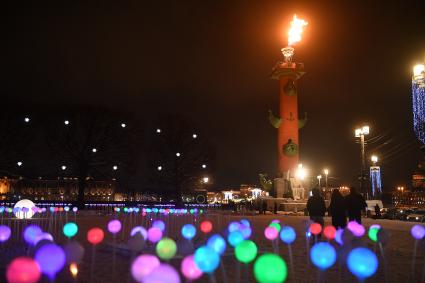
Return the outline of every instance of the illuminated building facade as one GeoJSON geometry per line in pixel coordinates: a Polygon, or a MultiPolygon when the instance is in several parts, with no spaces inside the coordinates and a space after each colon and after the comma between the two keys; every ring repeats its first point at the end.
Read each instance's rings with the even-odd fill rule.
{"type": "Polygon", "coordinates": [[[381,175],[380,166],[371,166],[370,169],[370,175],[371,189],[372,197],[376,198],[380,196],[382,193],[381,175]]]}
{"type": "Polygon", "coordinates": [[[416,65],[414,68],[414,72],[412,80],[412,94],[413,116],[413,125],[415,133],[418,139],[425,145],[425,70],[424,65],[416,65]]]}

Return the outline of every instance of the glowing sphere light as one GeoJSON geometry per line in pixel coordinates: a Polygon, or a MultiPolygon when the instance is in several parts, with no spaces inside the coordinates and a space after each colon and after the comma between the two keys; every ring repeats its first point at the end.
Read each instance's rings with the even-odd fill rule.
{"type": "Polygon", "coordinates": [[[130,235],[133,236],[137,234],[138,233],[140,233],[142,236],[144,240],[146,240],[148,235],[147,231],[144,227],[140,226],[137,226],[135,227],[131,230],[130,235]]]}
{"type": "Polygon", "coordinates": [[[281,225],[277,222],[272,222],[269,226],[270,227],[274,227],[279,233],[281,230],[281,225]]]}
{"type": "Polygon", "coordinates": [[[168,260],[174,257],[175,253],[176,255],[177,247],[175,241],[170,238],[165,237],[158,242],[156,246],[156,252],[159,257],[164,260],[168,260]]]}
{"type": "Polygon", "coordinates": [[[66,237],[70,238],[76,235],[78,231],[78,226],[73,222],[69,222],[65,224],[63,228],[63,232],[66,237]]]}
{"type": "Polygon", "coordinates": [[[334,239],[336,234],[336,230],[334,226],[330,225],[332,226],[326,226],[323,231],[324,235],[328,240],[332,240],[334,239]]]}
{"type": "Polygon", "coordinates": [[[270,226],[265,228],[264,233],[265,237],[269,240],[275,240],[279,235],[279,234],[278,230],[274,227],[273,227],[270,226]]]}
{"type": "Polygon", "coordinates": [[[16,209],[15,214],[16,217],[20,219],[26,219],[31,218],[34,214],[34,210],[32,209],[36,206],[35,205],[32,201],[27,199],[24,199],[19,201],[14,205],[14,209],[16,209]]]}
{"type": "Polygon", "coordinates": [[[273,283],[284,282],[287,277],[287,266],[284,260],[279,256],[275,254],[267,253],[262,255],[255,261],[254,266],[254,275],[257,281],[261,283],[273,283]]]}
{"type": "Polygon", "coordinates": [[[320,234],[322,231],[322,226],[318,223],[312,223],[309,228],[309,232],[310,230],[311,234],[316,235],[320,234]]]}
{"type": "Polygon", "coordinates": [[[223,237],[218,234],[215,234],[209,238],[207,242],[207,246],[218,254],[221,255],[226,249],[227,244],[223,237]]]}
{"type": "Polygon", "coordinates": [[[208,273],[212,273],[219,266],[220,260],[220,256],[212,249],[206,246],[202,246],[196,250],[194,256],[194,260],[196,264],[197,267],[203,272],[208,273]]]}
{"type": "Polygon", "coordinates": [[[162,230],[160,228],[154,227],[150,227],[148,231],[148,239],[153,243],[155,243],[159,241],[162,237],[162,230]]]}
{"type": "Polygon", "coordinates": [[[412,237],[416,239],[417,240],[421,240],[425,235],[425,230],[424,226],[420,225],[414,225],[411,229],[411,233],[412,237]]]}
{"type": "Polygon", "coordinates": [[[348,268],[352,274],[356,276],[358,279],[363,280],[373,275],[376,271],[378,267],[378,260],[375,254],[370,249],[359,247],[354,249],[348,254],[347,259],[347,264],[348,268]]]}
{"type": "Polygon", "coordinates": [[[203,272],[198,268],[194,260],[194,255],[189,255],[184,258],[181,263],[181,267],[180,269],[185,278],[189,280],[194,280],[198,279],[202,276],[203,272]]]}
{"type": "Polygon", "coordinates": [[[202,222],[201,222],[200,226],[200,230],[204,233],[206,234],[211,232],[213,228],[213,225],[211,221],[207,220],[206,220],[202,222]]]}
{"type": "Polygon", "coordinates": [[[11,230],[8,226],[4,225],[0,225],[0,242],[4,242],[8,240],[10,238],[11,234],[11,230]]]}
{"type": "Polygon", "coordinates": [[[34,283],[38,282],[41,276],[41,271],[39,266],[37,262],[31,258],[27,257],[18,257],[13,259],[7,267],[6,273],[7,283],[34,283]]]}
{"type": "Polygon", "coordinates": [[[336,232],[335,234],[335,238],[334,238],[337,243],[342,246],[343,245],[343,241],[342,237],[344,232],[344,229],[339,228],[336,232]]]}
{"type": "Polygon", "coordinates": [[[335,262],[336,260],[337,255],[334,247],[328,243],[324,242],[320,242],[320,243],[315,244],[312,248],[310,252],[310,258],[313,264],[317,267],[323,270],[330,268],[335,262]]]}
{"type": "Polygon", "coordinates": [[[152,227],[154,227],[159,228],[163,233],[165,229],[165,223],[161,220],[156,220],[152,223],[152,227]]]}
{"type": "Polygon", "coordinates": [[[39,226],[35,225],[30,225],[26,227],[23,233],[24,240],[29,244],[31,245],[35,245],[36,243],[36,238],[43,233],[42,229],[39,226]]]}
{"type": "Polygon", "coordinates": [[[66,258],[65,254],[62,248],[55,244],[51,243],[52,244],[47,244],[40,247],[37,251],[35,255],[35,259],[39,265],[42,273],[47,275],[52,281],[56,274],[64,267],[66,258]]]}
{"type": "Polygon", "coordinates": [[[144,277],[151,273],[154,269],[160,265],[160,261],[156,256],[147,254],[146,254],[138,256],[132,263],[131,268],[131,273],[135,281],[139,282],[143,282],[144,277]]]}
{"type": "Polygon", "coordinates": [[[160,264],[159,266],[152,270],[152,272],[146,276],[143,280],[143,283],[158,283],[162,282],[167,283],[180,283],[180,277],[177,271],[171,265],[167,264],[160,264]]]}
{"type": "Polygon", "coordinates": [[[296,233],[294,229],[292,227],[288,226],[284,226],[280,233],[280,238],[283,242],[287,244],[291,244],[295,241],[296,237],[296,233]]]}
{"type": "Polygon", "coordinates": [[[235,247],[241,242],[245,239],[244,238],[241,232],[237,231],[232,231],[228,236],[228,241],[231,246],[235,247]]]}
{"type": "Polygon", "coordinates": [[[182,235],[185,239],[190,240],[196,236],[196,227],[194,225],[190,224],[186,224],[182,227],[181,232],[182,235]]]}
{"type": "Polygon", "coordinates": [[[373,241],[373,242],[377,242],[378,240],[378,233],[380,229],[380,228],[373,227],[368,230],[368,235],[369,239],[373,241]]]}
{"type": "Polygon", "coordinates": [[[235,255],[238,261],[245,263],[248,263],[254,260],[257,255],[257,251],[258,251],[256,244],[252,241],[248,240],[244,240],[237,245],[235,249],[235,255]]]}
{"type": "Polygon", "coordinates": [[[103,230],[97,227],[90,229],[87,233],[87,239],[92,245],[96,245],[102,242],[104,238],[104,234],[103,230]]]}
{"type": "Polygon", "coordinates": [[[357,237],[361,237],[365,234],[365,230],[364,226],[363,226],[355,221],[350,221],[347,226],[348,230],[350,230],[353,234],[353,235],[357,237]]]}
{"type": "Polygon", "coordinates": [[[107,228],[109,232],[113,234],[117,234],[120,230],[121,232],[122,225],[120,221],[116,219],[109,221],[108,224],[107,228]]]}
{"type": "Polygon", "coordinates": [[[241,224],[239,222],[235,221],[231,222],[230,222],[228,226],[228,232],[231,233],[235,231],[239,230],[241,224]]]}

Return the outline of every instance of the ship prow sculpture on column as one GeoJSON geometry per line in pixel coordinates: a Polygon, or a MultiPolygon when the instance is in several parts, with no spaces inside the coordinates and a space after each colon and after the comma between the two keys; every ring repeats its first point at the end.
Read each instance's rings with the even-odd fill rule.
{"type": "Polygon", "coordinates": [[[271,78],[279,81],[279,86],[280,90],[279,97],[279,117],[275,116],[272,111],[269,111],[269,120],[273,127],[277,128],[278,136],[277,142],[278,160],[278,167],[279,177],[274,179],[274,189],[276,198],[291,197],[295,200],[305,200],[308,196],[302,182],[303,176],[297,176],[297,170],[303,170],[299,163],[299,153],[300,149],[299,140],[299,129],[305,126],[307,119],[306,112],[302,120],[298,116],[298,95],[297,84],[298,80],[305,73],[303,63],[297,63],[292,61],[295,50],[294,44],[300,41],[303,29],[308,23],[294,15],[288,35],[288,46],[282,49],[283,61],[278,62],[272,70],[271,78]]]}

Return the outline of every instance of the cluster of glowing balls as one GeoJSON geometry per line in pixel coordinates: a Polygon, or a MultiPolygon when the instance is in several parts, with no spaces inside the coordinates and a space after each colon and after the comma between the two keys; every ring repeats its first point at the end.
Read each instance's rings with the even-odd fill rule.
{"type": "Polygon", "coordinates": [[[101,243],[103,241],[104,237],[104,233],[102,229],[97,227],[93,228],[91,228],[87,233],[87,239],[92,245],[96,245],[101,243]]]}
{"type": "Polygon", "coordinates": [[[284,260],[279,256],[275,254],[267,253],[262,255],[255,261],[254,266],[254,275],[257,281],[261,283],[271,283],[284,282],[287,277],[287,266],[284,260]]]}
{"type": "Polygon", "coordinates": [[[39,226],[35,225],[28,225],[24,230],[23,235],[25,242],[31,245],[36,245],[36,238],[42,234],[43,232],[41,228],[39,226]]]}
{"type": "Polygon", "coordinates": [[[424,226],[420,225],[414,225],[411,229],[411,234],[414,239],[419,240],[423,239],[425,235],[425,230],[424,226]]]}
{"type": "Polygon", "coordinates": [[[314,235],[317,235],[321,233],[322,231],[322,226],[318,223],[312,223],[309,227],[309,232],[314,235]]]}
{"type": "Polygon", "coordinates": [[[206,220],[202,222],[201,221],[200,228],[200,229],[203,233],[207,234],[211,232],[213,228],[213,225],[211,221],[207,220],[206,220]]]}
{"type": "Polygon", "coordinates": [[[336,234],[336,230],[334,226],[330,225],[331,226],[326,226],[323,231],[324,236],[329,240],[333,240],[334,239],[336,234]]]}
{"type": "Polygon", "coordinates": [[[8,240],[10,238],[11,234],[11,230],[8,226],[4,225],[0,225],[0,242],[4,242],[8,240]]]}
{"type": "Polygon", "coordinates": [[[284,226],[281,231],[280,234],[280,239],[285,243],[289,245],[293,243],[295,241],[296,237],[296,233],[294,229],[292,227],[288,226],[284,226]]]}
{"type": "Polygon", "coordinates": [[[140,282],[144,282],[143,279],[148,275],[157,267],[160,265],[160,261],[157,256],[146,254],[138,256],[132,263],[131,268],[131,273],[135,281],[140,282]]]}
{"type": "Polygon", "coordinates": [[[227,238],[230,245],[234,247],[235,247],[241,242],[244,240],[243,234],[240,231],[236,230],[230,233],[229,232],[228,238],[227,238]]]}
{"type": "Polygon", "coordinates": [[[162,237],[163,236],[162,231],[160,228],[154,227],[152,227],[148,229],[147,236],[149,241],[153,243],[155,243],[159,241],[162,237]]]}
{"type": "Polygon", "coordinates": [[[168,260],[172,258],[173,258],[176,253],[177,249],[177,246],[174,240],[170,238],[165,237],[158,242],[156,246],[156,252],[159,257],[164,260],[168,260]]]}
{"type": "Polygon", "coordinates": [[[143,280],[143,283],[157,283],[161,282],[172,283],[180,283],[180,277],[177,271],[171,265],[167,264],[160,264],[159,266],[152,270],[152,272],[147,275],[143,280]]]}
{"type": "Polygon", "coordinates": [[[194,260],[194,255],[189,255],[184,258],[181,263],[181,267],[180,269],[185,278],[189,280],[194,280],[198,279],[202,276],[203,272],[197,266],[194,260]]]}
{"type": "Polygon", "coordinates": [[[274,227],[279,233],[281,230],[281,226],[279,222],[273,222],[269,224],[269,227],[274,227]]]}
{"type": "Polygon", "coordinates": [[[116,234],[121,231],[122,225],[120,221],[116,219],[109,221],[107,227],[108,231],[113,234],[116,234]]]}
{"type": "Polygon", "coordinates": [[[34,283],[38,282],[41,276],[41,272],[40,267],[36,261],[31,258],[27,257],[17,257],[11,261],[11,262],[7,267],[6,273],[7,283],[34,283]]]}
{"type": "Polygon", "coordinates": [[[218,254],[221,255],[223,254],[226,249],[227,244],[226,243],[226,242],[222,236],[218,234],[215,234],[208,239],[207,243],[207,247],[208,247],[218,254]]]}
{"type": "Polygon", "coordinates": [[[378,260],[375,254],[370,250],[366,248],[362,247],[358,247],[351,250],[347,257],[347,266],[350,272],[354,275],[360,280],[362,281],[367,278],[373,275],[376,271],[378,267],[378,260]]]}
{"type": "Polygon", "coordinates": [[[347,229],[351,231],[353,235],[357,237],[361,237],[365,234],[365,230],[364,226],[363,226],[355,221],[350,221],[347,226],[347,229]]]}
{"type": "Polygon", "coordinates": [[[14,212],[16,217],[20,219],[27,219],[31,218],[34,214],[34,211],[35,205],[32,201],[27,199],[25,199],[18,201],[14,206],[15,212],[14,212]]]}
{"type": "Polygon", "coordinates": [[[142,235],[143,239],[146,240],[148,235],[148,233],[146,229],[142,226],[136,226],[133,228],[132,229],[130,233],[130,236],[136,236],[134,235],[138,234],[142,235]]]}
{"type": "Polygon", "coordinates": [[[64,267],[66,258],[65,254],[62,248],[55,244],[51,243],[42,246],[38,249],[35,255],[35,259],[40,267],[42,273],[48,276],[50,280],[54,279],[56,274],[64,267]]]}
{"type": "Polygon", "coordinates": [[[78,231],[78,227],[76,223],[73,222],[69,222],[65,224],[63,228],[63,232],[66,237],[70,238],[76,235],[78,231]]]}
{"type": "Polygon", "coordinates": [[[200,246],[195,252],[194,256],[194,260],[196,265],[202,272],[207,273],[211,273],[215,271],[219,265],[220,261],[220,257],[219,254],[214,251],[214,250],[207,246],[200,246]]]}
{"type": "Polygon", "coordinates": [[[194,225],[190,224],[186,224],[182,227],[181,232],[182,235],[185,239],[190,240],[196,236],[196,227],[194,225]]]}
{"type": "Polygon", "coordinates": [[[310,252],[310,258],[313,264],[320,269],[324,270],[329,268],[335,263],[337,256],[335,249],[331,244],[324,242],[319,242],[313,246],[310,252]]]}
{"type": "Polygon", "coordinates": [[[275,227],[269,226],[265,228],[264,233],[265,237],[269,240],[274,240],[279,236],[279,232],[278,231],[275,227]]]}
{"type": "Polygon", "coordinates": [[[253,241],[249,240],[244,240],[237,245],[235,249],[235,256],[237,260],[244,263],[248,263],[252,261],[256,258],[258,249],[256,245],[253,241]]]}

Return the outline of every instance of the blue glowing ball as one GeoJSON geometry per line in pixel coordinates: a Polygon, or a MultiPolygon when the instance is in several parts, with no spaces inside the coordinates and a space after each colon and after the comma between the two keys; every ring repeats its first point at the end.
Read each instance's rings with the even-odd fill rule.
{"type": "Polygon", "coordinates": [[[220,256],[212,249],[206,246],[202,246],[196,250],[194,256],[194,260],[197,267],[202,271],[206,273],[212,273],[219,266],[220,260],[220,256]]]}
{"type": "Polygon", "coordinates": [[[195,237],[197,231],[195,226],[191,224],[186,224],[182,227],[181,232],[182,235],[185,239],[190,240],[194,237],[195,237]]]}
{"type": "Polygon", "coordinates": [[[287,244],[291,244],[295,241],[296,237],[296,233],[294,229],[292,227],[288,226],[284,226],[281,231],[280,234],[280,238],[283,242],[287,244]]]}
{"type": "Polygon", "coordinates": [[[163,232],[165,229],[165,223],[161,220],[156,220],[152,223],[152,227],[154,227],[158,228],[163,232]]]}
{"type": "Polygon", "coordinates": [[[36,243],[36,238],[43,233],[42,229],[39,226],[35,225],[30,225],[26,227],[23,233],[24,240],[29,244],[31,245],[35,245],[36,243]]]}
{"type": "Polygon", "coordinates": [[[328,243],[324,242],[319,242],[313,246],[310,252],[310,258],[314,265],[320,269],[324,270],[329,268],[335,263],[337,255],[335,250],[333,246],[328,243]]]}
{"type": "Polygon", "coordinates": [[[227,238],[230,245],[234,247],[236,247],[238,244],[244,240],[243,234],[239,231],[234,231],[230,233],[227,238]]]}
{"type": "Polygon", "coordinates": [[[39,265],[41,270],[43,274],[47,275],[52,281],[56,274],[64,267],[66,258],[65,254],[62,248],[56,244],[50,243],[52,244],[46,244],[40,247],[37,251],[35,255],[35,259],[39,265]]]}
{"type": "Polygon", "coordinates": [[[240,223],[245,226],[250,227],[250,222],[246,219],[242,219],[241,218],[240,223]]]}
{"type": "Polygon", "coordinates": [[[371,250],[362,247],[358,247],[350,251],[347,257],[347,264],[348,268],[352,274],[356,276],[358,279],[362,280],[371,276],[377,271],[378,265],[378,260],[375,254],[371,250]]]}
{"type": "Polygon", "coordinates": [[[343,229],[339,228],[336,232],[335,234],[335,238],[334,238],[337,243],[342,246],[343,244],[343,238],[342,238],[344,231],[343,229]]]}
{"type": "Polygon", "coordinates": [[[228,228],[228,232],[231,233],[240,229],[241,224],[238,222],[234,221],[230,223],[229,222],[228,228]]]}
{"type": "Polygon", "coordinates": [[[226,250],[226,246],[227,246],[226,242],[223,238],[223,237],[218,234],[215,234],[210,237],[207,242],[207,247],[211,248],[213,250],[218,254],[221,255],[226,250]]]}
{"type": "Polygon", "coordinates": [[[154,213],[158,213],[159,211],[159,209],[157,208],[153,208],[152,210],[154,213]]]}
{"type": "Polygon", "coordinates": [[[239,231],[242,233],[244,240],[245,240],[249,239],[252,233],[252,231],[251,227],[243,225],[242,226],[239,231]]]}

